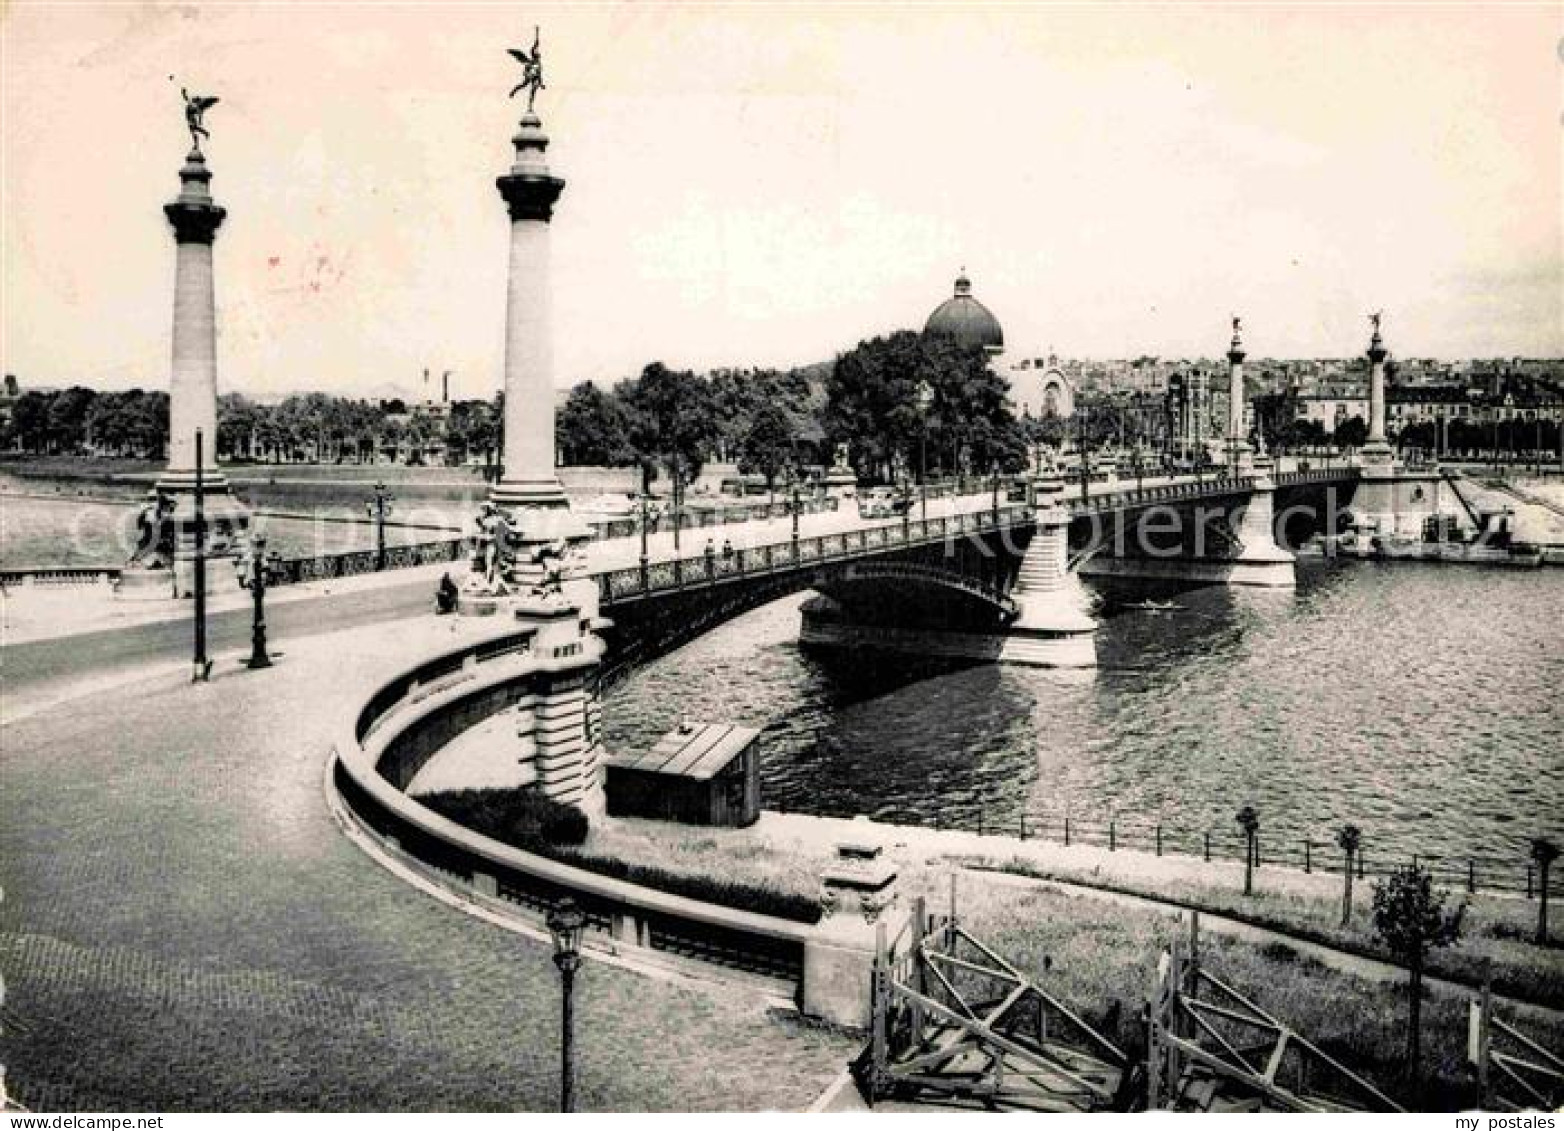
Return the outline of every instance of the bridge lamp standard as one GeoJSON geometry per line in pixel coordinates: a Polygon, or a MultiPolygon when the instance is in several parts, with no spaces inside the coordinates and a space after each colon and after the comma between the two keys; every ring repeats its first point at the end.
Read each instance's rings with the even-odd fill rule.
{"type": "Polygon", "coordinates": [[[253,601],[252,634],[252,652],[246,666],[253,670],[272,666],[267,649],[266,625],[264,611],[264,598],[266,586],[266,535],[256,530],[251,537],[251,558],[245,583],[251,589],[253,601]]]}
{"type": "Polygon", "coordinates": [[[365,504],[366,515],[375,523],[376,533],[376,571],[385,571],[386,564],[385,522],[392,510],[393,496],[389,494],[383,481],[377,480],[374,486],[374,498],[365,504]]]}
{"type": "Polygon", "coordinates": [[[642,488],[639,494],[639,564],[643,590],[646,586],[649,566],[648,540],[650,519],[649,514],[649,497],[644,470],[642,488]]]}
{"type": "Polygon", "coordinates": [[[920,463],[919,476],[921,521],[927,522],[926,450],[928,427],[928,414],[934,398],[933,390],[926,381],[920,381],[915,392],[915,403],[918,409],[920,418],[920,463]]]}
{"type": "Polygon", "coordinates": [[[799,526],[802,507],[799,490],[799,476],[791,466],[788,473],[789,495],[788,509],[791,519],[791,538],[794,548],[794,560],[797,561],[797,545],[800,535],[799,526]]]}
{"type": "Polygon", "coordinates": [[[580,965],[580,948],[586,920],[571,898],[565,897],[548,915],[546,921],[554,947],[553,959],[560,972],[562,985],[561,1042],[561,1111],[567,1113],[575,1111],[574,1078],[573,991],[575,974],[580,965]]]}

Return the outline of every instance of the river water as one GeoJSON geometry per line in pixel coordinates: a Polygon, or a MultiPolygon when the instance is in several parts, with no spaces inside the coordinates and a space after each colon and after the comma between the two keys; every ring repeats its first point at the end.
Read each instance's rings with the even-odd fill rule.
{"type": "Polygon", "coordinates": [[[1420,853],[1456,874],[1475,858],[1485,874],[1502,867],[1508,887],[1524,876],[1529,837],[1564,832],[1564,573],[1395,564],[1303,562],[1296,593],[1210,587],[1179,594],[1173,612],[1127,610],[1102,594],[1099,669],[1091,675],[993,665],[960,666],[803,651],[797,642],[799,596],[748,614],[643,670],[614,690],[604,708],[610,749],[640,749],[685,718],[762,726],[763,807],[1002,831],[1061,836],[1067,814],[1076,838],[1104,841],[1111,821],[1117,843],[1150,848],[1160,823],[1168,850],[1199,851],[1209,830],[1219,852],[1236,841],[1235,811],[1247,803],[1257,807],[1268,857],[1299,860],[1307,838],[1318,860],[1335,860],[1334,831],[1343,821],[1360,825],[1369,859],[1382,866],[1420,853]]]}

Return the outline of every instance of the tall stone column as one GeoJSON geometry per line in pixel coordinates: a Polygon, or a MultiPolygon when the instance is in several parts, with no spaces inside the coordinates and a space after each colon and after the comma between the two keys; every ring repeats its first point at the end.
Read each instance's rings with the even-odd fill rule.
{"type": "Polygon", "coordinates": [[[242,551],[249,513],[231,494],[227,479],[217,464],[217,390],[216,323],[213,243],[227,212],[210,195],[211,174],[199,146],[194,146],[180,171],[181,189],[177,197],[163,207],[176,241],[169,400],[169,464],[157,481],[142,517],[142,542],[121,576],[120,595],[132,598],[185,597],[193,594],[196,550],[195,491],[197,472],[196,433],[202,436],[201,469],[207,590],[215,592],[237,588],[236,558],[242,551]]]}
{"type": "Polygon", "coordinates": [[[163,207],[176,241],[170,392],[170,460],[157,485],[166,490],[193,490],[196,464],[195,436],[198,429],[204,437],[203,486],[226,491],[226,480],[216,466],[216,327],[213,260],[213,243],[227,211],[213,201],[209,188],[211,174],[199,149],[192,150],[180,173],[182,188],[177,198],[163,207]]]}
{"type": "MultiPolygon", "coordinates": [[[[566,182],[550,172],[544,155],[549,141],[537,116],[528,109],[513,140],[515,158],[510,170],[495,181],[510,215],[504,373],[503,476],[491,488],[482,524],[487,555],[498,553],[497,564],[477,563],[460,605],[462,612],[483,614],[496,610],[500,598],[529,591],[547,581],[550,568],[557,568],[565,579],[579,579],[584,568],[576,549],[590,537],[590,529],[571,513],[569,502],[555,471],[555,392],[553,368],[550,263],[550,219],[566,182]],[[538,560],[544,548],[564,546],[568,551],[551,563],[538,560]]],[[[580,584],[578,599],[595,607],[595,588],[580,584]]]]}
{"type": "Polygon", "coordinates": [[[1373,331],[1367,354],[1370,365],[1369,386],[1370,415],[1368,436],[1362,452],[1365,463],[1393,463],[1393,452],[1386,437],[1386,404],[1385,363],[1389,355],[1383,344],[1380,329],[1380,315],[1376,314],[1371,317],[1373,331]]]}
{"type": "Polygon", "coordinates": [[[1362,465],[1351,505],[1353,536],[1343,544],[1347,551],[1370,556],[1393,551],[1393,542],[1421,539],[1425,520],[1440,511],[1439,492],[1440,475],[1436,472],[1410,473],[1398,463],[1386,434],[1386,386],[1385,365],[1389,355],[1381,336],[1381,314],[1370,315],[1373,331],[1366,355],[1370,364],[1369,389],[1370,411],[1369,434],[1362,451],[1362,465]]]}
{"type": "Polygon", "coordinates": [[[1242,346],[1240,320],[1236,315],[1233,319],[1233,335],[1227,355],[1229,363],[1229,388],[1227,434],[1232,472],[1236,474],[1249,470],[1251,453],[1244,430],[1245,412],[1245,392],[1243,363],[1247,354],[1242,346]]]}
{"type": "Polygon", "coordinates": [[[1033,666],[1071,668],[1096,668],[1095,634],[1098,625],[1089,610],[1090,601],[1078,578],[1070,572],[1068,562],[1069,511],[1063,505],[1063,483],[1052,471],[1034,483],[1036,531],[1022,559],[1017,583],[1011,595],[1021,611],[1009,627],[998,658],[1002,662],[1033,666]]]}
{"type": "Polygon", "coordinates": [[[554,402],[550,270],[550,219],[566,182],[550,173],[544,155],[549,141],[537,116],[528,112],[513,140],[516,158],[509,172],[496,180],[511,217],[505,349],[504,475],[491,491],[491,500],[510,509],[568,509],[568,501],[554,469],[554,402]]]}

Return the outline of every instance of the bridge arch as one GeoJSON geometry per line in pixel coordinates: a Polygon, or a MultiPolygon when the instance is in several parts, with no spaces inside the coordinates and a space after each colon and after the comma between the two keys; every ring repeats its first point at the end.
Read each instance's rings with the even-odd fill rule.
{"type": "Polygon", "coordinates": [[[696,574],[681,586],[641,595],[606,596],[602,612],[610,623],[599,631],[607,644],[601,683],[608,687],[641,666],[666,655],[740,615],[795,594],[812,591],[857,608],[892,610],[898,616],[953,622],[968,629],[1001,628],[1016,615],[1016,606],[1007,593],[1019,556],[991,531],[988,538],[969,537],[952,544],[898,547],[898,552],[864,558],[802,562],[795,568],[750,575],[720,572],[720,559],[712,563],[709,574],[696,574]]]}

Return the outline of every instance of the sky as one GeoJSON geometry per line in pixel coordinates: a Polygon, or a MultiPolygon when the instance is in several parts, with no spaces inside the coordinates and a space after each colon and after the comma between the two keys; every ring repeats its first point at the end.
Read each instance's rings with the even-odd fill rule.
{"type": "Polygon", "coordinates": [[[1005,329],[1009,357],[1217,357],[1226,347],[1230,314],[1242,313],[1251,357],[1342,357],[1363,351],[1369,310],[1384,310],[1387,345],[1402,357],[1564,356],[1564,5],[898,5],[38,4],[12,1],[0,16],[4,253],[0,361],[26,385],[166,386],[174,250],[161,206],[174,195],[187,146],[179,86],[221,97],[207,117],[213,193],[230,213],[216,244],[220,388],[265,396],[306,389],[358,396],[450,369],[455,397],[491,396],[501,375],[508,217],[493,180],[510,165],[519,67],[504,53],[542,27],[548,88],[539,97],[553,171],[567,180],[552,231],[556,383],[618,380],[656,359],[679,367],[780,366],[824,360],[872,335],[920,326],[963,267],[1005,329]]]}

